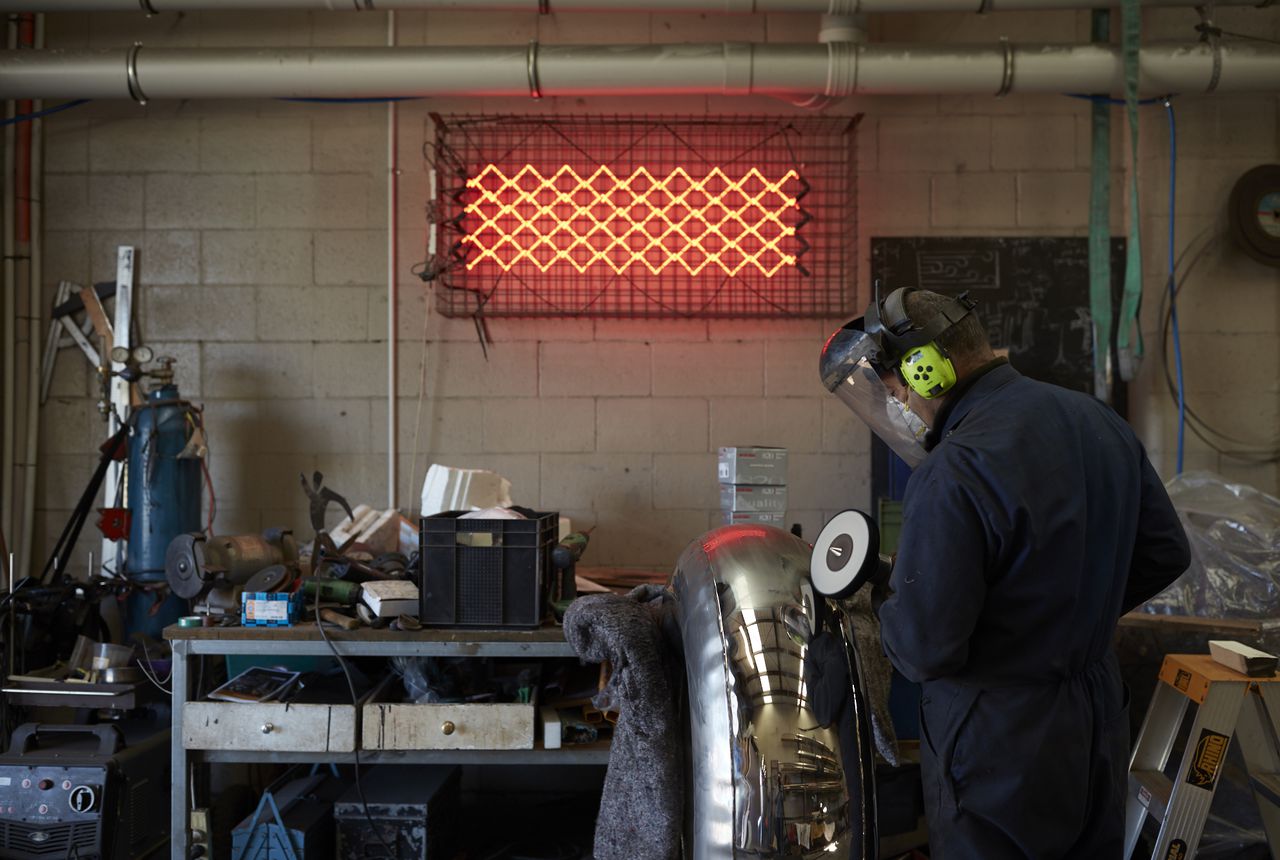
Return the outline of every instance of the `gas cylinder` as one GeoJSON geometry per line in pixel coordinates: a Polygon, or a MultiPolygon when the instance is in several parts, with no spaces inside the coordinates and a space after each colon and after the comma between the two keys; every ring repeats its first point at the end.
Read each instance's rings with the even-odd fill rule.
{"type": "Polygon", "coordinates": [[[198,423],[198,414],[190,402],[184,401],[170,378],[150,391],[142,404],[134,408],[129,421],[127,502],[132,516],[125,569],[127,577],[140,586],[161,586],[157,591],[135,590],[128,606],[128,630],[158,637],[160,629],[186,613],[186,602],[172,595],[156,608],[156,594],[166,594],[165,555],[169,544],[177,535],[201,531],[201,460],[195,456],[180,457],[198,423]]]}

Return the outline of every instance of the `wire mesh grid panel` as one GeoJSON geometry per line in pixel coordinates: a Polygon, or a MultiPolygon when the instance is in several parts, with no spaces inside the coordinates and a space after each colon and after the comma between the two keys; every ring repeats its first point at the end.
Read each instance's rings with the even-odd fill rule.
{"type": "Polygon", "coordinates": [[[430,148],[438,191],[431,208],[438,254],[427,262],[440,311],[447,316],[680,318],[701,317],[816,317],[841,315],[849,305],[856,275],[855,130],[859,117],[819,118],[751,117],[542,116],[434,116],[435,138],[430,148]]]}

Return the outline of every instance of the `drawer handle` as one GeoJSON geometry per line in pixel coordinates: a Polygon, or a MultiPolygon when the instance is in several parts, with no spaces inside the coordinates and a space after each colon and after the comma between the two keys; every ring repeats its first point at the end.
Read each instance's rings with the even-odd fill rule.
{"type": "Polygon", "coordinates": [[[273,724],[269,722],[262,724],[261,730],[263,734],[268,734],[272,732],[275,728],[273,724]]]}
{"type": "Polygon", "coordinates": [[[456,728],[455,724],[451,721],[445,721],[441,727],[442,734],[449,735],[453,734],[456,728]]]}

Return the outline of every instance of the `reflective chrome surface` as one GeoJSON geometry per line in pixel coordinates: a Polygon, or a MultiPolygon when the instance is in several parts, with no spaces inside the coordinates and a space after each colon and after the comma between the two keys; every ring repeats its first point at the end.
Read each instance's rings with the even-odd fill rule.
{"type": "MultiPolygon", "coordinates": [[[[688,678],[690,744],[686,850],[693,860],[729,860],[736,857],[874,858],[874,812],[874,790],[869,778],[873,760],[862,701],[855,696],[853,709],[860,749],[848,759],[858,763],[859,773],[850,775],[853,786],[871,786],[871,791],[848,791],[836,727],[820,728],[808,701],[803,661],[815,626],[815,597],[808,575],[810,546],[790,534],[772,527],[740,525],[715,529],[690,545],[681,556],[673,578],[688,678]]],[[[846,646],[852,677],[856,679],[856,655],[846,646]]]]}

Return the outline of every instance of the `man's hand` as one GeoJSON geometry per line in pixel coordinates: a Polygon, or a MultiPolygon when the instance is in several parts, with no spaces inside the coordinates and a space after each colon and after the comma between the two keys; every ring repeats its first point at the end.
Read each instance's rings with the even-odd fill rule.
{"type": "Polygon", "coordinates": [[[897,557],[896,553],[888,557],[881,555],[879,559],[879,564],[870,579],[871,588],[870,601],[873,612],[878,614],[881,606],[893,593],[889,585],[893,567],[897,557]]]}

